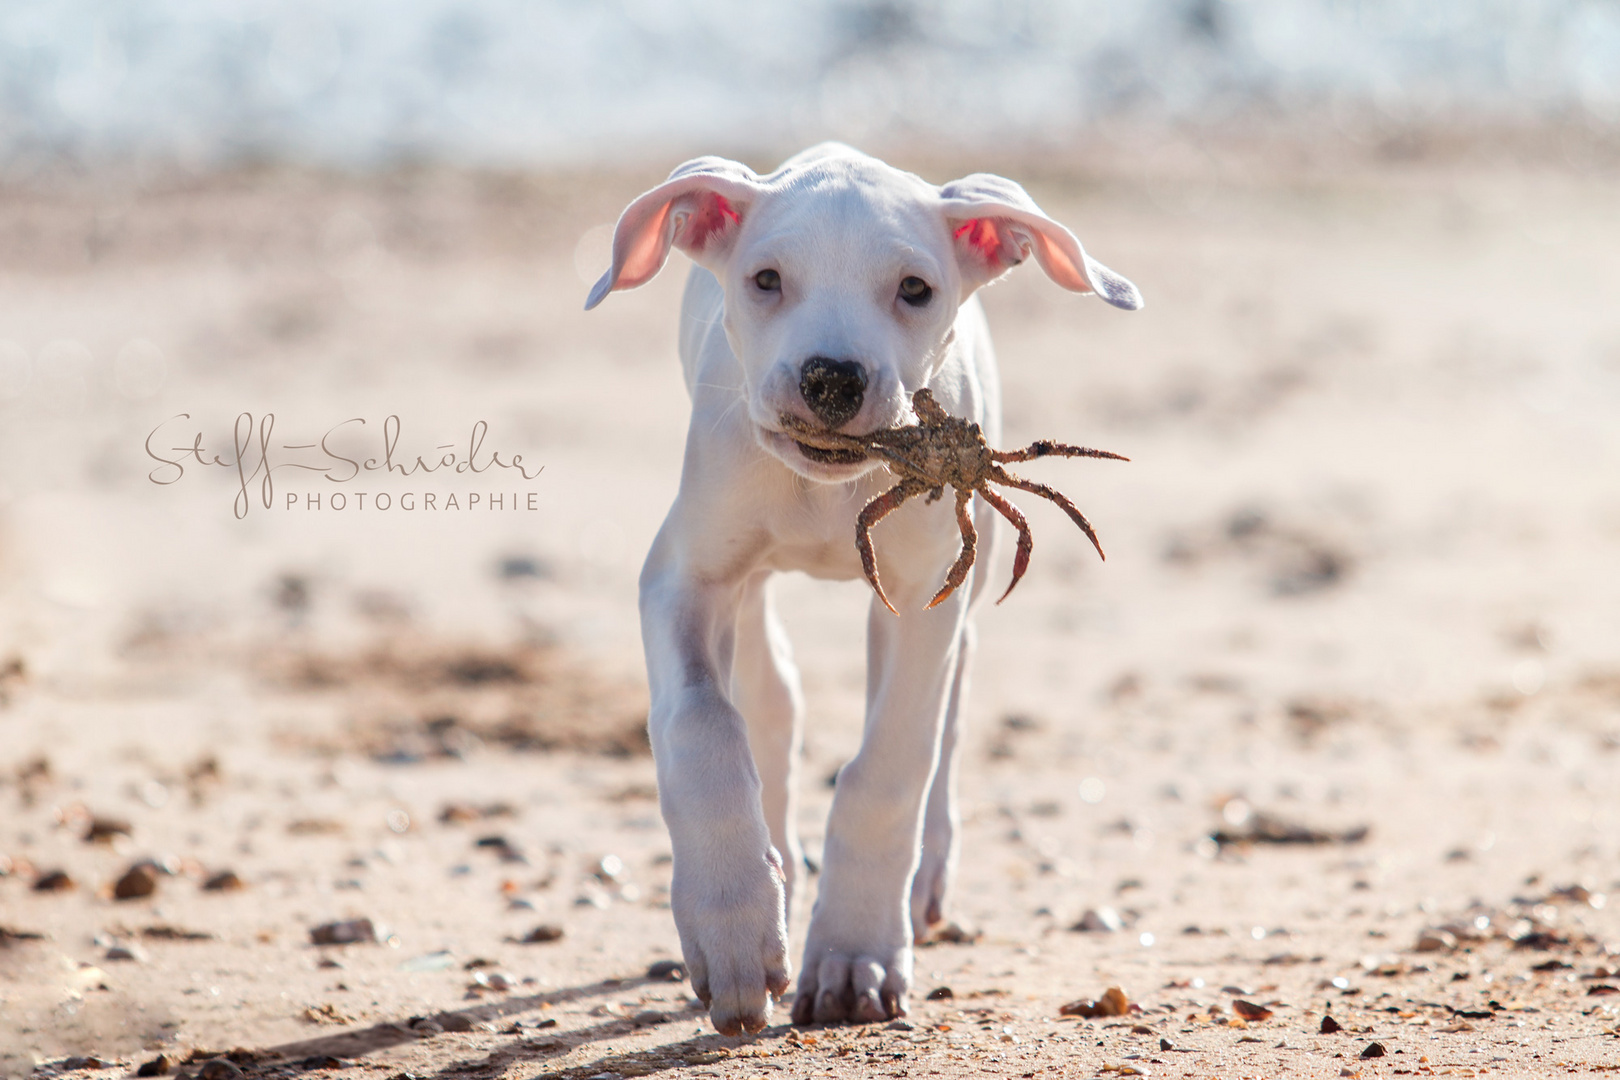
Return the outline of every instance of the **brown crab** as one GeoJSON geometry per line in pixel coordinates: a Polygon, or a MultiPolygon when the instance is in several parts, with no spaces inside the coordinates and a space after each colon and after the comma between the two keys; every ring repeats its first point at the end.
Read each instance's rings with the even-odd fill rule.
{"type": "Polygon", "coordinates": [[[988,487],[991,481],[1040,495],[1061,507],[1094,545],[1100,557],[1106,558],[1091,524],[1074,504],[1054,488],[1018,477],[1002,468],[1001,463],[1025,461],[1047,456],[1080,457],[1130,460],[1115,453],[1040,440],[1016,452],[990,449],[978,424],[946,413],[926,387],[915,391],[912,400],[920,423],[856,436],[815,429],[798,417],[783,413],[781,422],[795,440],[810,448],[857,453],[881,459],[889,470],[902,478],[898,484],[868,503],[857,517],[856,543],[866,578],[887,608],[898,615],[880,585],[869,529],[907,500],[926,492],[929,504],[940,498],[947,484],[955,489],[957,519],[964,547],[941,588],[927,606],[932,609],[961,586],[976,557],[977,534],[967,507],[975,492],[1012,523],[1019,533],[1011,583],[996,603],[1006,599],[1027,569],[1034,542],[1026,520],[1018,508],[988,487]]]}

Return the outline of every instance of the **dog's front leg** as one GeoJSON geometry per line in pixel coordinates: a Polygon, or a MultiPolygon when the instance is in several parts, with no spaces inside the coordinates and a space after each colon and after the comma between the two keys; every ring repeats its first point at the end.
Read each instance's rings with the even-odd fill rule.
{"type": "Polygon", "coordinates": [[[787,916],[791,918],[804,875],[803,854],[797,831],[797,783],[804,705],[799,676],[785,630],[776,613],[769,573],[758,574],[749,579],[743,590],[738,619],[732,671],[731,700],[745,718],[755,765],[763,784],[762,805],[773,844],[783,861],[787,916]]]}
{"type": "MultiPolygon", "coordinates": [[[[936,925],[944,920],[957,868],[960,846],[960,820],[955,798],[965,724],[962,716],[976,641],[976,631],[971,614],[963,626],[957,663],[949,693],[938,762],[928,796],[919,867],[913,879],[910,904],[912,932],[917,944],[926,941],[936,925]]],[[[975,500],[975,519],[979,538],[978,567],[992,566],[999,543],[1000,516],[981,500],[975,500]]],[[[989,577],[976,571],[971,578],[970,610],[980,603],[989,577]]]]}
{"type": "MultiPolygon", "coordinates": [[[[927,941],[935,926],[944,920],[948,899],[955,879],[960,850],[960,821],[955,799],[964,723],[961,716],[977,635],[971,619],[963,628],[955,670],[947,702],[945,721],[940,741],[939,757],[928,795],[919,864],[911,886],[910,915],[913,938],[918,945],[927,941]]],[[[984,578],[975,576],[976,589],[984,578]]]]}
{"type": "Polygon", "coordinates": [[[948,691],[955,675],[967,602],[964,589],[934,610],[921,610],[926,592],[895,599],[903,614],[898,619],[874,600],[868,624],[868,714],[860,752],[840,770],[824,854],[823,873],[809,931],[793,1014],[795,1022],[874,1021],[906,1014],[912,973],[912,929],[909,911],[910,886],[917,866],[925,797],[935,770],[948,691]]]}
{"type": "Polygon", "coordinates": [[[649,726],[663,814],[670,832],[674,858],[671,903],[694,993],[708,1005],[715,1028],[727,1036],[762,1029],[770,1017],[772,997],[785,992],[789,976],[782,859],[773,847],[761,808],[761,782],[751,754],[745,721],[726,696],[742,582],[718,584],[686,576],[667,536],[661,533],[643,571],[641,590],[642,624],[651,695],[649,726]]]}

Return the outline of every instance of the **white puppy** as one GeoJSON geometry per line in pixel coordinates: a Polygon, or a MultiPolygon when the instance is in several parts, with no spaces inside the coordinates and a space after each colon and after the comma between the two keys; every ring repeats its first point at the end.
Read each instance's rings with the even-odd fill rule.
{"type": "MultiPolygon", "coordinates": [[[[1130,310],[1142,306],[1135,286],[1089,258],[1071,233],[1045,216],[1019,185],[981,173],[939,187],[840,145],[826,143],[800,154],[763,178],[734,161],[710,157],[687,162],[625,210],[616,227],[612,266],[591,291],[586,307],[654,277],[675,245],[695,261],[683,302],[679,349],[693,408],[679,493],[650,551],[641,579],[641,615],[651,694],[650,735],[674,855],[672,905],[694,990],[723,1034],[760,1030],[789,981],[787,916],[804,866],[794,820],[802,693],[788,642],[773,609],[771,579],[782,570],[841,580],[862,576],[852,534],[859,509],[895,481],[872,460],[802,446],[782,431],[785,413],[826,429],[865,432],[912,422],[910,394],[927,385],[946,411],[978,421],[993,446],[1001,434],[995,362],[976,290],[1031,255],[1056,283],[1130,310]]],[[[954,754],[974,633],[971,614],[993,554],[996,517],[981,499],[973,505],[982,550],[968,584],[932,610],[923,610],[961,546],[950,498],[929,505],[917,498],[891,514],[876,533],[881,576],[898,618],[874,599],[869,613],[867,711],[862,749],[840,770],[793,1014],[795,1022],[876,1021],[906,1013],[913,947],[943,915],[958,853],[954,754]]]]}

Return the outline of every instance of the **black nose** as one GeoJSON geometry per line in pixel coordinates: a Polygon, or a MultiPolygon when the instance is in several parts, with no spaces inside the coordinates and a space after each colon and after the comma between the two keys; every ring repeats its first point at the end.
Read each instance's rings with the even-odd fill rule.
{"type": "Polygon", "coordinates": [[[831,429],[837,429],[856,415],[860,410],[867,379],[864,369],[858,362],[837,360],[816,356],[806,361],[801,368],[800,392],[811,411],[831,429]]]}

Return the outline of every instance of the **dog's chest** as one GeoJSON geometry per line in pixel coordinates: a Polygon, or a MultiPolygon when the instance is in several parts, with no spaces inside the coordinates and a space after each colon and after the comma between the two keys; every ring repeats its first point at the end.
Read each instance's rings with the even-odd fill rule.
{"type": "MultiPolygon", "coordinates": [[[[859,579],[863,573],[856,545],[856,519],[867,503],[893,485],[897,478],[881,468],[852,484],[819,486],[800,493],[800,497],[774,507],[767,515],[768,550],[763,561],[773,570],[803,572],[815,578],[837,580],[859,579]]],[[[931,506],[919,497],[885,517],[872,533],[882,559],[900,551],[908,554],[902,561],[932,568],[941,552],[956,550],[956,531],[946,500],[931,506]]]]}
{"type": "Polygon", "coordinates": [[[782,571],[800,571],[814,578],[836,580],[847,580],[859,577],[861,573],[860,564],[855,552],[852,527],[849,536],[841,537],[839,542],[805,542],[803,538],[790,539],[775,545],[768,560],[771,569],[782,571]]]}
{"type": "MultiPolygon", "coordinates": [[[[847,579],[860,576],[861,568],[855,545],[855,521],[863,506],[885,486],[870,478],[859,482],[842,485],[817,485],[807,488],[794,483],[795,491],[765,508],[770,545],[767,560],[773,570],[797,570],[818,578],[847,579]]],[[[888,474],[878,470],[878,476],[887,480],[888,474]]]]}

